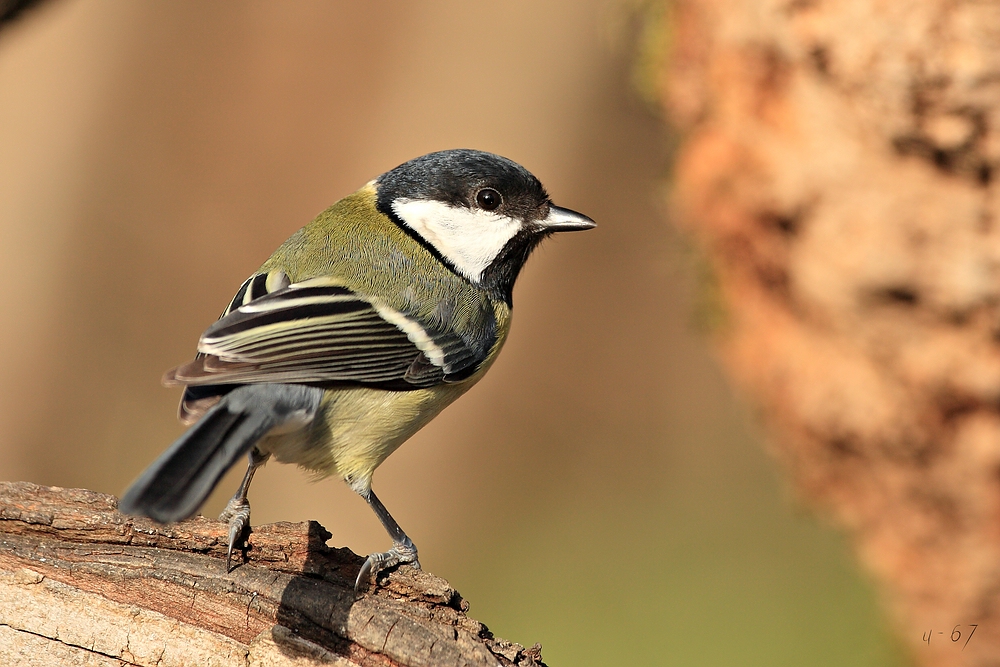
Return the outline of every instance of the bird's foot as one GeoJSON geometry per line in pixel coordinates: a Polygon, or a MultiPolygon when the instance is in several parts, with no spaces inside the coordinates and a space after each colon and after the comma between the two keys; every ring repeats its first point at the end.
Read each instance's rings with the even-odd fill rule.
{"type": "Polygon", "coordinates": [[[370,582],[377,583],[378,573],[405,563],[417,569],[420,569],[417,550],[413,542],[406,538],[404,542],[396,543],[388,552],[370,554],[360,569],[355,585],[355,594],[359,595],[363,586],[367,587],[370,582]]]}
{"type": "Polygon", "coordinates": [[[244,498],[233,497],[219,516],[219,520],[229,522],[229,537],[227,553],[226,569],[227,573],[232,571],[232,555],[238,541],[242,550],[250,531],[250,503],[244,498]]]}

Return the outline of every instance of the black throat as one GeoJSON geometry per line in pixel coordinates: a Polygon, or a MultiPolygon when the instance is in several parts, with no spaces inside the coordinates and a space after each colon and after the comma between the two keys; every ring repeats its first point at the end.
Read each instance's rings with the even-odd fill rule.
{"type": "Polygon", "coordinates": [[[528,228],[520,231],[511,238],[489,266],[484,270],[479,283],[493,298],[502,299],[509,307],[513,308],[512,297],[513,287],[520,272],[531,253],[548,234],[535,229],[528,228]]]}

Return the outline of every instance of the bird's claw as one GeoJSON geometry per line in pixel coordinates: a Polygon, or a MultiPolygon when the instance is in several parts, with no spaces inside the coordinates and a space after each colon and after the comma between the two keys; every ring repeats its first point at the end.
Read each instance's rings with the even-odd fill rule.
{"type": "Polygon", "coordinates": [[[377,582],[378,575],[383,571],[403,564],[407,564],[415,568],[420,569],[417,550],[408,537],[404,543],[396,543],[388,552],[374,553],[368,556],[360,570],[355,583],[355,594],[360,595],[363,584],[366,588],[369,582],[377,582]]]}
{"type": "Polygon", "coordinates": [[[219,520],[229,522],[228,541],[226,568],[227,573],[233,571],[232,560],[233,551],[238,541],[243,547],[250,528],[250,505],[246,499],[232,498],[219,516],[219,520]]]}

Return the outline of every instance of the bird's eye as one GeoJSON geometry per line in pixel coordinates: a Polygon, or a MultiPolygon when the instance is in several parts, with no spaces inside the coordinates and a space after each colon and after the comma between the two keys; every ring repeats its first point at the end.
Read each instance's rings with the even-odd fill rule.
{"type": "Polygon", "coordinates": [[[491,188],[485,188],[476,193],[476,202],[481,209],[488,211],[492,211],[498,208],[502,202],[501,195],[495,190],[491,188]]]}

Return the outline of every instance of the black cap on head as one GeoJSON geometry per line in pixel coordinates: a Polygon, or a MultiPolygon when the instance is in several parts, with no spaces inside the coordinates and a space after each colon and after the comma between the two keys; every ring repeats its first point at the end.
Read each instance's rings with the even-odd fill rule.
{"type": "Polygon", "coordinates": [[[527,221],[544,218],[548,213],[549,197],[539,180],[522,166],[499,155],[471,149],[455,149],[431,153],[411,160],[376,178],[379,211],[392,216],[392,203],[398,199],[432,199],[455,206],[476,207],[476,195],[485,188],[491,188],[501,195],[502,201],[496,209],[497,213],[527,221]]]}

